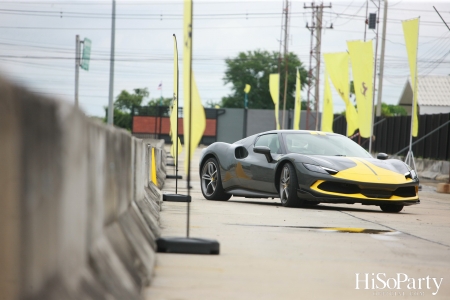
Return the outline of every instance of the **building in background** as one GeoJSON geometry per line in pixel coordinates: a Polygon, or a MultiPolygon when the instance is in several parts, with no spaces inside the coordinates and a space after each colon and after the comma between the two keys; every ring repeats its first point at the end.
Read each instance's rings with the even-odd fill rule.
{"type": "MultiPolygon", "coordinates": [[[[433,114],[450,113],[450,76],[418,76],[418,109],[420,115],[429,114],[433,114]]],[[[409,78],[405,84],[399,100],[398,105],[404,107],[408,114],[411,115],[411,105],[413,97],[413,92],[409,78]]]]}

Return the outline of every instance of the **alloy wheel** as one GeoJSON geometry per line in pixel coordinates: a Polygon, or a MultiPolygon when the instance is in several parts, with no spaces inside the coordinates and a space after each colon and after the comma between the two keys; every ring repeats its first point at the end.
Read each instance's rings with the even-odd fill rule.
{"type": "Polygon", "coordinates": [[[215,192],[217,185],[218,176],[217,167],[214,163],[210,161],[203,167],[202,174],[202,189],[205,194],[205,195],[210,196],[215,192]]]}
{"type": "Polygon", "coordinates": [[[289,167],[286,164],[283,168],[281,175],[280,182],[280,199],[282,203],[284,203],[288,200],[289,196],[290,173],[289,167]]]}

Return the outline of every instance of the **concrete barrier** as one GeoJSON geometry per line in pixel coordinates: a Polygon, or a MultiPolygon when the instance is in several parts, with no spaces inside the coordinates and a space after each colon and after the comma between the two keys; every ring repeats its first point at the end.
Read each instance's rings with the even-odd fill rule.
{"type": "Polygon", "coordinates": [[[149,149],[155,148],[156,154],[158,186],[163,187],[165,179],[165,154],[162,141],[144,141],[134,138],[126,131],[95,122],[88,118],[79,110],[68,103],[37,96],[0,78],[0,194],[0,279],[0,299],[140,299],[142,288],[150,283],[155,262],[155,239],[160,235],[159,214],[162,197],[158,187],[149,182],[149,149]]]}

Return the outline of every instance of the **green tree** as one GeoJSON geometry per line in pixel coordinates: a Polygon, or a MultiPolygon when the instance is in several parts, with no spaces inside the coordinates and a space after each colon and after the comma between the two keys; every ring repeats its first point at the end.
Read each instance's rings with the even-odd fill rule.
{"type": "Polygon", "coordinates": [[[147,105],[150,106],[170,106],[172,104],[173,98],[163,98],[161,101],[161,98],[154,98],[150,100],[149,101],[147,105]]]}
{"type": "Polygon", "coordinates": [[[350,85],[349,96],[350,98],[355,95],[354,81],[352,81],[354,80],[350,81],[350,85]]]}
{"type": "MultiPolygon", "coordinates": [[[[225,60],[227,67],[223,80],[225,84],[231,84],[232,94],[222,98],[220,106],[226,108],[244,108],[244,89],[246,84],[251,85],[251,90],[248,96],[248,108],[274,109],[274,105],[269,90],[269,74],[278,72],[279,54],[276,52],[269,53],[268,51],[257,50],[255,51],[241,52],[234,58],[228,58],[225,60]]],[[[286,109],[294,108],[296,73],[296,69],[299,68],[302,85],[303,87],[307,80],[307,73],[298,57],[293,53],[288,53],[288,83],[287,90],[286,109]]],[[[280,66],[280,107],[282,110],[282,105],[284,93],[285,61],[282,60],[280,66]]]]}
{"type": "MultiPolygon", "coordinates": [[[[116,98],[114,105],[114,125],[125,129],[131,132],[132,122],[131,111],[134,106],[140,106],[144,98],[149,96],[148,88],[138,88],[133,90],[135,92],[131,94],[127,90],[122,90],[120,94],[116,98]]],[[[105,107],[106,116],[103,122],[107,122],[108,109],[109,108],[105,107]]]]}
{"type": "Polygon", "coordinates": [[[407,114],[406,110],[401,106],[397,105],[382,103],[381,108],[381,115],[385,117],[396,116],[406,116],[407,114]]]}
{"type": "MultiPolygon", "coordinates": [[[[385,117],[398,116],[406,116],[407,114],[406,110],[401,106],[397,105],[387,104],[383,102],[382,101],[381,110],[381,116],[385,117]]],[[[374,105],[373,113],[374,112],[375,114],[376,110],[376,105],[374,105]]],[[[347,112],[345,110],[341,112],[342,113],[340,114],[345,116],[345,112],[347,112]]],[[[355,104],[355,108],[357,109],[357,107],[355,104]]]]}
{"type": "Polygon", "coordinates": [[[114,107],[119,110],[123,112],[126,112],[131,113],[131,110],[133,106],[141,106],[143,99],[149,96],[149,93],[147,88],[139,88],[132,90],[135,92],[131,95],[128,91],[124,90],[118,95],[115,102],[114,103],[114,107]]]}

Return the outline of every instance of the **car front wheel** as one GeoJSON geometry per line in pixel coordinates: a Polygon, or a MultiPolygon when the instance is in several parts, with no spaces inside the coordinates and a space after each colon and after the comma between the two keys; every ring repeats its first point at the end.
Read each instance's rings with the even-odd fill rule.
{"type": "Polygon", "coordinates": [[[218,200],[225,201],[231,198],[231,194],[226,194],[223,189],[221,179],[219,165],[215,158],[209,158],[203,166],[201,174],[201,188],[203,196],[208,200],[218,200]]]}
{"type": "Polygon", "coordinates": [[[294,167],[290,163],[286,163],[283,167],[280,178],[279,187],[279,192],[280,196],[281,204],[286,207],[297,207],[301,204],[297,196],[297,188],[298,182],[296,172],[294,167]]]}
{"type": "Polygon", "coordinates": [[[381,210],[385,212],[397,213],[401,211],[402,210],[404,206],[403,205],[387,204],[385,205],[380,205],[381,210]]]}

